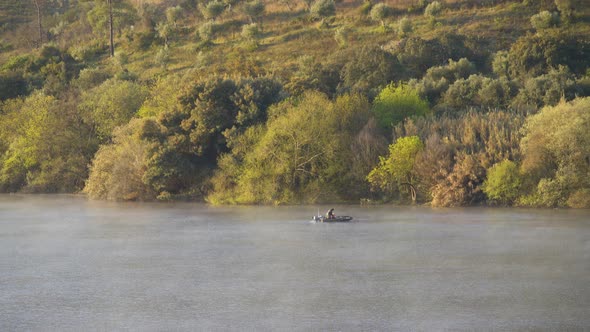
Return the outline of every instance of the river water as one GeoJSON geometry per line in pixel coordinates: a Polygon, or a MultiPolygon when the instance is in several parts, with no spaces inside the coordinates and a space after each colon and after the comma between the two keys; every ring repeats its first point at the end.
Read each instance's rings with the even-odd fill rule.
{"type": "Polygon", "coordinates": [[[354,215],[356,222],[336,224],[310,224],[311,215],[330,207],[215,207],[191,203],[123,203],[95,202],[73,196],[0,195],[0,331],[95,331],[134,330],[145,331],[208,330],[270,331],[282,330],[363,331],[458,331],[487,330],[551,331],[590,330],[590,210],[545,210],[480,208],[436,209],[421,207],[381,207],[335,206],[337,214],[354,215]]]}

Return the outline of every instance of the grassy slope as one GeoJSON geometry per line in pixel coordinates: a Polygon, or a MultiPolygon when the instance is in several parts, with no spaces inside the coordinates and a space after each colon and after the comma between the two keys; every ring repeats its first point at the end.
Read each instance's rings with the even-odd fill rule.
{"type": "MultiPolygon", "coordinates": [[[[224,28],[216,37],[212,46],[203,48],[194,35],[200,20],[192,12],[182,21],[182,31],[171,44],[169,65],[164,69],[154,61],[162,46],[156,45],[145,51],[136,50],[122,38],[118,38],[117,51],[129,55],[127,69],[145,79],[184,71],[188,69],[196,69],[203,75],[216,73],[226,75],[272,73],[279,74],[287,68],[295,66],[299,57],[303,55],[311,56],[320,61],[326,59],[340,49],[334,38],[335,29],[346,26],[349,31],[347,51],[368,44],[382,44],[399,39],[396,30],[396,21],[406,15],[412,20],[414,27],[413,35],[428,39],[447,32],[456,32],[485,39],[491,52],[507,48],[520,36],[531,30],[530,17],[544,7],[526,7],[519,1],[507,1],[492,5],[477,5],[481,1],[471,0],[448,1],[435,26],[431,26],[421,12],[407,13],[407,9],[412,2],[408,0],[384,1],[399,10],[398,14],[388,19],[389,31],[383,32],[379,25],[360,13],[359,9],[363,0],[346,0],[338,4],[337,14],[328,27],[320,27],[318,22],[310,21],[302,5],[289,12],[286,6],[268,0],[264,22],[264,34],[256,49],[247,46],[240,37],[241,26],[249,21],[239,11],[224,14],[218,21],[224,28]]],[[[588,20],[590,9],[583,7],[577,11],[578,21],[564,29],[579,36],[590,35],[588,20]]],[[[0,54],[0,63],[15,55],[28,52],[27,48],[21,47],[0,54]]],[[[95,38],[83,30],[76,40],[76,44],[95,38]]],[[[163,6],[176,4],[171,0],[142,0],[146,2],[159,3],[163,6]]],[[[97,60],[97,64],[109,65],[110,60],[105,56],[97,60]]],[[[0,38],[11,41],[13,33],[5,32],[0,38]]]]}

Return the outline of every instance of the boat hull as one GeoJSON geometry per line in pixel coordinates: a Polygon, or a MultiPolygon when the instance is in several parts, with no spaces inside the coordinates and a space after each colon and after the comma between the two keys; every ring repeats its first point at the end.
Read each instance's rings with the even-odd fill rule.
{"type": "Polygon", "coordinates": [[[312,221],[317,222],[335,223],[344,222],[348,222],[352,221],[353,217],[349,216],[339,216],[332,218],[327,218],[323,216],[314,216],[312,221]]]}

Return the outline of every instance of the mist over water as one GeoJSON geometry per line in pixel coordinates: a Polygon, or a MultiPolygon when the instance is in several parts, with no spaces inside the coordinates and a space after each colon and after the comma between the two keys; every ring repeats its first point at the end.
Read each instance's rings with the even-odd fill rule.
{"type": "Polygon", "coordinates": [[[545,331],[590,329],[590,210],[472,209],[435,209],[423,207],[377,207],[335,206],[337,215],[353,215],[356,223],[316,224],[308,222],[314,214],[325,212],[331,206],[285,207],[214,207],[191,203],[125,203],[95,202],[72,196],[0,195],[0,331],[159,330],[454,330],[526,330],[545,331]]]}

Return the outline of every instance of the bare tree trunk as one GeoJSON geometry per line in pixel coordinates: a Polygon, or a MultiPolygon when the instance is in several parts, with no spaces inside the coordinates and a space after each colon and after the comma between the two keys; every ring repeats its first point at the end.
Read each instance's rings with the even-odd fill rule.
{"type": "Polygon", "coordinates": [[[40,47],[43,43],[43,33],[42,28],[41,13],[41,9],[40,0],[33,0],[37,10],[37,15],[38,35],[39,35],[38,38],[39,38],[37,47],[40,47]]]}
{"type": "Polygon", "coordinates": [[[108,0],[109,10],[109,20],[110,40],[110,56],[113,57],[114,57],[114,32],[113,21],[112,2],[114,0],[108,0]]]}
{"type": "Polygon", "coordinates": [[[416,203],[417,197],[417,192],[415,186],[409,182],[405,182],[400,184],[408,186],[409,192],[411,196],[412,202],[414,204],[416,203]]]}

